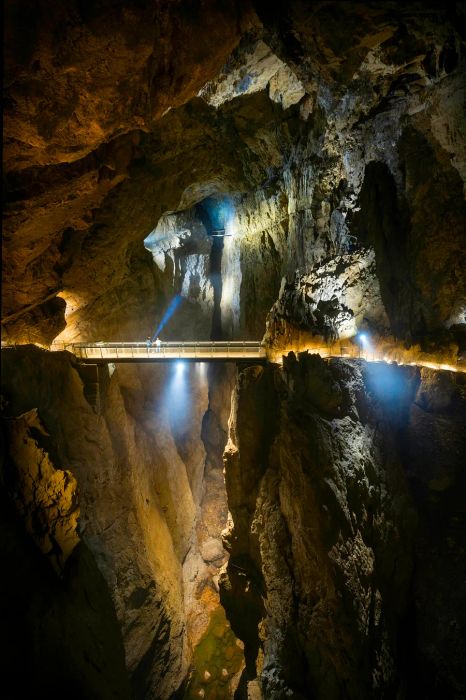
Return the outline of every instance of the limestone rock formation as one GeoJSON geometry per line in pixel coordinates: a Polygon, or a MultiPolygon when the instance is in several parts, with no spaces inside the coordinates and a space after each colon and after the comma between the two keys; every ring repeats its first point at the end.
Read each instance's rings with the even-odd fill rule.
{"type": "Polygon", "coordinates": [[[42,552],[47,556],[58,571],[62,570],[68,558],[79,541],[77,530],[79,511],[76,480],[70,472],[55,468],[48,455],[39,445],[34,436],[40,439],[49,437],[43,427],[37,414],[37,410],[34,409],[8,422],[8,432],[9,456],[15,466],[16,474],[10,475],[11,482],[10,488],[15,494],[16,506],[28,532],[37,543],[42,552]]]}
{"type": "Polygon", "coordinates": [[[150,251],[159,271],[162,273],[168,296],[170,288],[178,292],[184,302],[177,310],[176,326],[169,324],[164,330],[164,339],[177,338],[176,332],[181,324],[185,327],[186,337],[204,340],[210,339],[214,304],[214,290],[211,279],[210,264],[212,243],[202,222],[196,215],[195,211],[187,211],[179,215],[175,214],[165,216],[160,219],[156,227],[145,240],[145,247],[150,251]]]}
{"type": "MultiPolygon", "coordinates": [[[[464,264],[464,79],[460,5],[449,13],[433,6],[422,13],[416,5],[349,6],[339,3],[312,8],[296,0],[274,13],[263,2],[241,3],[237,23],[230,22],[234,4],[204,3],[197,13],[178,3],[160,4],[150,19],[146,9],[103,7],[83,14],[79,8],[55,9],[43,27],[39,8],[33,18],[28,52],[18,38],[21,10],[9,13],[7,136],[8,144],[5,256],[4,327],[10,338],[49,343],[67,323],[63,339],[145,337],[157,314],[177,288],[143,250],[143,242],[165,214],[184,211],[213,194],[228,193],[236,198],[237,239],[222,264],[228,292],[223,303],[226,329],[233,336],[241,331],[257,337],[277,296],[283,275],[292,283],[296,269],[304,276],[331,256],[344,254],[359,244],[374,251],[382,300],[394,335],[414,342],[423,333],[439,334],[464,320],[465,292],[461,281],[464,264]],[[48,118],[29,95],[33,83],[39,95],[51,70],[59,87],[50,96],[58,121],[41,132],[35,121],[48,118]],[[110,45],[106,77],[95,67],[97,51],[110,45]],[[139,80],[123,79],[138,34],[138,63],[130,62],[139,80]],[[52,51],[50,43],[57,22],[70,26],[52,51]],[[434,291],[439,278],[445,280],[441,296],[434,291]],[[173,40],[157,41],[162,28],[173,40]],[[206,45],[199,54],[188,47],[206,45]],[[195,34],[200,26],[208,41],[195,34]],[[77,117],[86,126],[72,127],[77,117]]],[[[208,276],[202,264],[181,254],[187,265],[185,284],[191,302],[187,307],[209,327],[208,276]],[[201,279],[200,296],[195,294],[192,279],[201,279]]],[[[186,327],[187,311],[177,330],[186,327]]]]}
{"type": "Polygon", "coordinates": [[[32,697],[60,697],[66,687],[70,698],[77,700],[82,697],[127,700],[132,696],[126,670],[122,637],[107,584],[92,553],[82,541],[75,547],[59,577],[25,531],[10,500],[1,491],[0,539],[3,571],[1,589],[0,611],[2,622],[2,691],[5,697],[17,698],[32,697]]]}
{"type": "Polygon", "coordinates": [[[298,348],[307,343],[323,346],[354,337],[360,328],[366,325],[381,332],[388,330],[388,321],[380,295],[379,285],[375,272],[375,256],[372,250],[332,257],[329,261],[315,267],[310,274],[296,279],[293,283],[287,284],[284,278],[278,300],[272,308],[268,317],[266,334],[264,340],[275,347],[284,349],[288,347],[298,348]]]}
{"type": "MultiPolygon", "coordinates": [[[[182,563],[192,543],[195,514],[202,490],[202,477],[205,454],[200,436],[202,417],[207,407],[207,388],[194,381],[191,392],[187,383],[186,410],[181,430],[179,421],[170,426],[170,419],[181,420],[177,413],[170,415],[173,388],[165,376],[153,376],[145,397],[141,377],[131,368],[121,368],[110,377],[101,379],[101,410],[97,414],[85,398],[81,378],[67,355],[26,348],[4,351],[3,365],[6,369],[2,390],[12,416],[37,408],[60,463],[73,464],[72,474],[78,485],[80,509],[79,527],[80,537],[92,553],[106,581],[121,628],[126,651],[126,665],[132,676],[133,687],[137,693],[152,692],[158,697],[167,697],[176,689],[186,672],[189,656],[185,622],[182,563]],[[167,394],[163,395],[154,382],[163,382],[167,394]],[[48,389],[56,384],[62,386],[59,394],[48,389]]],[[[41,484],[35,479],[34,489],[41,484]]]]}
{"type": "MultiPolygon", "coordinates": [[[[129,165],[137,155],[141,132],[149,130],[153,122],[169,110],[186,102],[216,73],[239,40],[242,30],[255,23],[248,4],[228,3],[219,8],[215,2],[207,1],[196,7],[180,2],[162,2],[153,6],[106,2],[97,6],[85,7],[77,3],[36,4],[33,9],[27,1],[17,4],[6,11],[6,54],[5,169],[10,202],[4,246],[6,288],[4,292],[2,318],[13,322],[33,304],[39,317],[50,319],[64,309],[42,308],[46,300],[63,290],[61,275],[71,253],[75,257],[93,220],[93,212],[113,189],[127,177],[129,165]],[[17,284],[22,275],[26,284],[17,284]]],[[[121,266],[130,254],[126,241],[119,262],[121,266]]],[[[12,327],[11,334],[26,338],[25,329],[12,327]]],[[[30,337],[41,341],[41,334],[30,337]]]]}
{"type": "Polygon", "coordinates": [[[249,41],[245,42],[245,48],[239,47],[215,80],[205,85],[199,93],[208,103],[216,107],[241,95],[251,94],[268,88],[270,98],[281,105],[285,109],[298,102],[306,94],[303,86],[287,65],[278,58],[263,41],[259,40],[256,44],[251,46],[249,41]]]}
{"type": "Polygon", "coordinates": [[[401,688],[415,686],[427,667],[435,695],[461,697],[460,631],[455,621],[445,639],[446,648],[419,641],[427,626],[434,625],[439,635],[442,624],[433,623],[431,607],[423,597],[428,587],[438,620],[457,619],[457,606],[464,606],[464,591],[448,601],[441,581],[426,575],[427,560],[447,563],[453,579],[459,584],[464,533],[455,527],[464,519],[454,504],[453,490],[461,488],[464,478],[460,455],[465,447],[464,378],[460,375],[405,368],[324,360],[304,353],[297,358],[291,354],[280,368],[251,368],[240,375],[232,410],[229,441],[225,453],[227,489],[232,520],[227,539],[231,556],[222,584],[222,599],[235,632],[244,642],[249,675],[258,674],[265,698],[394,697],[401,688]],[[437,544],[443,536],[428,537],[433,521],[426,509],[439,512],[448,502],[453,508],[441,529],[448,534],[452,552],[441,556],[437,544]],[[458,646],[450,659],[446,647],[453,649],[453,638],[458,646]]]}
{"type": "Polygon", "coordinates": [[[40,440],[49,437],[42,426],[36,408],[7,422],[9,457],[14,467],[14,472],[7,475],[9,490],[15,494],[15,504],[28,532],[36,542],[41,550],[49,559],[56,570],[60,572],[79,541],[77,530],[79,514],[77,483],[71,471],[55,469],[48,454],[40,445],[40,440]]]}
{"type": "Polygon", "coordinates": [[[250,367],[236,380],[235,366],[82,365],[61,345],[78,341],[140,341],[157,331],[163,340],[264,339],[271,355],[323,346],[357,349],[356,331],[366,330],[380,358],[462,368],[466,360],[465,3],[230,0],[78,1],[18,0],[5,8],[5,187],[2,307],[3,454],[0,485],[2,542],[7,574],[0,602],[12,641],[6,660],[8,683],[19,675],[18,697],[59,695],[64,685],[77,697],[164,700],[184,697],[321,698],[464,697],[464,506],[464,373],[289,355],[280,367],[250,367]],[[219,590],[232,628],[219,604],[219,590]]]}
{"type": "MultiPolygon", "coordinates": [[[[221,456],[226,440],[230,395],[235,372],[221,367],[207,375],[206,366],[156,368],[121,366],[113,372],[106,367],[79,366],[69,353],[51,353],[31,347],[2,350],[2,393],[6,406],[7,461],[3,466],[3,478],[24,522],[25,529],[35,538],[44,554],[66,578],[71,564],[66,563],[74,546],[81,541],[106,581],[99,584],[108,598],[126,654],[126,667],[136,697],[168,698],[185,679],[194,649],[209,627],[212,615],[219,610],[218,577],[226,556],[220,538],[228,517],[221,456]],[[54,470],[45,449],[53,456],[54,464],[72,463],[71,472],[54,470]],[[76,502],[76,488],[79,493],[79,509],[76,502]]],[[[88,585],[78,577],[78,586],[88,585]]]]}

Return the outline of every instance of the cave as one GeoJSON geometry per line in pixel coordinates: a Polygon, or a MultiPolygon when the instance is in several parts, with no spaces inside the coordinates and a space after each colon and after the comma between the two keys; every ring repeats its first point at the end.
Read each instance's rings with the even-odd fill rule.
{"type": "Polygon", "coordinates": [[[2,697],[95,700],[464,700],[466,696],[466,217],[466,8],[463,2],[258,0],[17,0],[4,6],[4,90],[1,399],[2,440],[0,492],[2,697]]]}

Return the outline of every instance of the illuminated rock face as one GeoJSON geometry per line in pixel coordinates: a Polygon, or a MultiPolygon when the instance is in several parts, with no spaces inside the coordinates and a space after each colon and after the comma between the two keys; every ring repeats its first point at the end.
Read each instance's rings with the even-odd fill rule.
{"type": "Polygon", "coordinates": [[[7,179],[3,312],[9,339],[49,342],[66,326],[60,340],[144,338],[179,285],[188,302],[174,333],[195,333],[195,324],[206,338],[213,311],[204,251],[193,250],[191,259],[183,241],[170,254],[186,266],[173,276],[144,250],[143,242],[172,211],[186,215],[195,204],[214,194],[230,193],[235,202],[236,239],[221,265],[227,290],[222,304],[227,336],[261,337],[267,313],[277,299],[283,275],[292,284],[296,271],[307,276],[336,255],[368,249],[367,265],[375,252],[375,269],[385,313],[371,310],[374,321],[394,335],[410,341],[425,333],[438,334],[464,321],[465,293],[461,272],[464,241],[464,73],[457,27],[461,25],[461,7],[456,17],[381,4],[375,12],[365,6],[314,8],[295,0],[275,14],[262,3],[243,4],[232,22],[237,5],[205,2],[196,13],[175,2],[159,6],[151,18],[144,9],[122,6],[91,11],[56,4],[46,23],[34,12],[27,47],[23,45],[21,9],[8,13],[7,179]],[[107,62],[110,84],[98,67],[97,54],[112,45],[107,62]],[[71,27],[51,42],[56,24],[71,27]]]}
{"type": "MultiPolygon", "coordinates": [[[[137,3],[14,3],[6,10],[5,211],[2,312],[4,338],[12,341],[141,340],[154,331],[175,294],[183,300],[162,334],[164,339],[261,338],[277,350],[345,339],[364,326],[384,340],[455,362],[465,326],[466,295],[464,286],[466,141],[464,137],[464,7],[421,8],[419,4],[284,1],[278,11],[271,2],[137,3]],[[199,210],[206,201],[231,202],[224,242],[213,244],[199,210]]],[[[460,697],[464,600],[460,583],[463,479],[458,457],[464,454],[462,379],[408,368],[390,376],[395,387],[402,377],[406,393],[389,402],[386,379],[356,365],[303,360],[286,368],[248,369],[235,392],[224,488],[222,459],[234,372],[223,368],[205,375],[119,366],[115,372],[78,368],[67,356],[20,348],[10,355],[3,382],[9,399],[6,462],[11,470],[5,501],[5,546],[11,566],[22,572],[20,595],[34,602],[20,613],[23,629],[38,629],[50,642],[21,682],[51,695],[71,678],[78,697],[169,698],[187,676],[192,658],[212,659],[217,673],[201,668],[192,673],[189,693],[221,688],[281,700],[286,692],[320,698],[390,696],[405,682],[410,694],[460,697]],[[227,558],[220,537],[229,509],[234,517],[225,541],[233,556],[222,584],[222,596],[234,630],[245,643],[247,672],[240,680],[234,653],[223,676],[211,637],[225,629],[218,607],[218,579],[227,558]],[[64,675],[38,675],[38,669],[58,666],[64,675]],[[30,583],[40,571],[38,591],[30,583]]],[[[23,647],[13,611],[6,611],[19,649],[23,647]]]]}
{"type": "Polygon", "coordinates": [[[380,295],[379,286],[375,271],[375,255],[371,250],[335,256],[328,262],[315,267],[310,274],[296,279],[294,283],[287,285],[285,280],[278,300],[271,310],[267,320],[267,331],[264,340],[273,347],[284,350],[291,347],[298,348],[307,342],[326,346],[355,336],[359,328],[368,325],[382,332],[388,330],[388,321],[380,295]]]}
{"type": "Polygon", "coordinates": [[[184,337],[200,340],[210,339],[214,301],[214,291],[210,278],[211,241],[201,221],[196,218],[194,211],[176,215],[163,216],[156,228],[145,240],[145,247],[150,251],[159,271],[163,274],[168,299],[170,295],[170,289],[179,294],[183,302],[177,307],[175,318],[171,317],[162,330],[164,340],[177,339],[178,326],[184,327],[184,337]]]}
{"type": "Polygon", "coordinates": [[[229,567],[221,582],[222,598],[234,631],[244,642],[248,672],[260,676],[265,698],[297,697],[350,698],[395,696],[399,687],[417,688],[420,678],[425,678],[425,692],[456,697],[461,684],[461,661],[465,649],[459,631],[464,621],[464,587],[459,593],[464,541],[464,515],[454,494],[464,485],[465,415],[463,376],[415,369],[332,361],[329,365],[318,357],[305,355],[289,357],[281,368],[250,368],[240,376],[233,402],[229,440],[225,453],[227,491],[233,524],[226,538],[230,552],[229,567]],[[456,593],[449,600],[439,568],[447,567],[456,593]],[[446,537],[450,543],[450,551],[441,550],[446,537]],[[437,574],[427,572],[433,565],[437,574]]]}
{"type": "Polygon", "coordinates": [[[77,530],[79,514],[77,483],[71,471],[56,469],[46,451],[40,447],[40,440],[49,437],[43,427],[37,414],[37,409],[33,410],[7,422],[7,428],[10,464],[14,465],[14,470],[8,476],[9,490],[15,494],[15,505],[27,531],[50,561],[58,573],[62,572],[66,562],[79,541],[77,530]]]}
{"type": "Polygon", "coordinates": [[[250,42],[245,42],[246,46],[244,50],[240,48],[215,80],[205,85],[198,95],[217,108],[224,103],[237,97],[268,89],[269,95],[272,100],[282,105],[284,109],[299,102],[305,93],[303,86],[287,65],[280,60],[262,40],[251,46],[250,42]]]}
{"type": "MultiPolygon", "coordinates": [[[[26,348],[4,351],[2,391],[9,433],[2,531],[10,544],[4,549],[19,571],[33,572],[39,589],[31,590],[25,580],[21,588],[32,603],[20,620],[41,627],[41,667],[22,679],[25,694],[33,686],[50,693],[57,679],[46,671],[59,657],[66,678],[78,676],[81,692],[105,696],[119,679],[115,697],[129,697],[129,677],[135,697],[169,698],[186,676],[191,662],[202,664],[189,676],[188,697],[207,682],[233,695],[235,687],[249,684],[266,698],[279,698],[291,690],[298,697],[341,697],[342,687],[351,698],[392,692],[403,683],[418,688],[420,677],[440,695],[459,689],[464,648],[460,636],[464,606],[461,578],[464,524],[462,459],[466,434],[463,374],[337,361],[327,364],[317,357],[287,358],[283,369],[252,367],[241,374],[233,399],[229,439],[225,454],[227,493],[224,489],[221,456],[234,374],[219,366],[208,379],[195,375],[201,368],[157,370],[119,366],[113,374],[101,373],[99,403],[91,391],[91,369],[80,368],[65,354],[26,348]],[[225,631],[225,664],[220,663],[213,640],[222,631],[216,586],[225,556],[220,536],[230,509],[232,518],[223,540],[231,556],[221,580],[221,597],[234,633],[245,644],[246,676],[236,673],[240,659],[231,654],[232,636],[225,631]],[[74,661],[78,649],[103,669],[100,675],[74,661]],[[57,487],[64,482],[56,466],[70,465],[69,493],[57,487]],[[35,510],[32,533],[39,547],[32,547],[22,528],[31,533],[31,510],[35,510]],[[10,511],[15,492],[20,519],[10,511]],[[17,473],[22,473],[22,491],[18,489],[17,473]],[[47,518],[38,520],[38,505],[47,518]],[[50,547],[52,537],[62,554],[50,547]],[[75,533],[79,507],[79,540],[75,533]]],[[[8,611],[6,619],[19,649],[22,633],[8,611]]],[[[19,663],[12,650],[11,670],[19,663]]]]}
{"type": "MultiPolygon", "coordinates": [[[[5,113],[5,167],[11,199],[4,243],[5,269],[2,318],[11,318],[10,335],[27,340],[28,329],[32,340],[48,340],[50,329],[33,332],[38,319],[55,330],[63,324],[63,308],[46,306],[46,299],[64,289],[66,298],[81,307],[110,291],[114,301],[106,300],[106,315],[112,307],[132,300],[133,312],[136,297],[145,291],[147,302],[153,281],[150,267],[140,264],[142,240],[155,225],[161,213],[178,205],[177,191],[169,201],[157,202],[162,208],[146,223],[136,224],[134,200],[126,216],[138,242],[138,255],[133,250],[131,234],[119,232],[120,243],[104,252],[117,229],[107,241],[92,234],[91,250],[85,252],[95,212],[128,176],[128,169],[137,155],[141,137],[165,113],[189,100],[217,73],[244,31],[255,21],[247,4],[224,3],[219,11],[217,3],[208,1],[198,8],[190,8],[179,2],[167,3],[150,8],[122,2],[116,8],[107,3],[91,8],[75,3],[55,3],[53,9],[40,2],[32,10],[28,3],[20,3],[5,12],[8,49],[5,54],[8,95],[5,113]],[[65,293],[73,284],[62,279],[79,257],[81,270],[88,269],[97,286],[84,295],[65,293]],[[29,305],[35,305],[34,322],[24,323],[23,314],[29,305]],[[133,296],[126,285],[139,276],[133,296]]],[[[137,199],[146,195],[141,187],[137,199]]]]}
{"type": "MultiPolygon", "coordinates": [[[[105,578],[107,599],[111,595],[119,627],[118,637],[125,650],[127,668],[136,697],[170,697],[187,673],[193,647],[208,627],[210,615],[219,605],[215,581],[225,557],[220,538],[227,516],[221,457],[226,438],[225,397],[227,407],[232,383],[227,374],[214,382],[209,408],[207,372],[196,365],[161,368],[120,366],[111,377],[104,367],[99,376],[100,402],[86,388],[93,378],[81,368],[84,381],[67,354],[43,352],[31,347],[4,352],[2,394],[7,403],[9,456],[6,463],[7,493],[14,497],[21,520],[57,571],[68,575],[70,564],[65,563],[80,540],[105,578]],[[71,473],[54,470],[45,449],[53,456],[54,464],[72,464],[71,473]],[[79,539],[75,530],[79,514],[79,539]]],[[[87,581],[78,578],[77,585],[85,586],[87,581]]]]}

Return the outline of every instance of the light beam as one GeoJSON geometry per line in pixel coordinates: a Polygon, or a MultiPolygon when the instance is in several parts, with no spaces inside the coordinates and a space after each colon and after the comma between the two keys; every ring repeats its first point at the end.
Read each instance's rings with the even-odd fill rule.
{"type": "Polygon", "coordinates": [[[181,295],[177,294],[172,300],[166,309],[160,322],[157,328],[152,336],[151,341],[152,342],[159,336],[162,330],[167,323],[173,315],[180,303],[182,299],[181,295]]]}

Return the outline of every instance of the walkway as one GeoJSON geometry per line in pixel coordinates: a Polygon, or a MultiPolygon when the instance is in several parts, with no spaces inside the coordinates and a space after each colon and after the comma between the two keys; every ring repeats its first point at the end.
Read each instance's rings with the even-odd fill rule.
{"type": "MultiPolygon", "coordinates": [[[[253,362],[261,365],[268,361],[281,363],[282,353],[287,354],[287,350],[267,352],[261,341],[206,341],[192,342],[163,342],[159,350],[155,346],[147,347],[146,342],[52,343],[51,350],[66,350],[72,353],[83,362],[91,364],[125,362],[140,363],[184,360],[192,362],[226,362],[253,362]]],[[[364,359],[369,362],[395,363],[399,365],[409,365],[433,369],[466,373],[466,365],[463,361],[453,365],[432,361],[416,359],[412,361],[407,358],[398,356],[395,352],[382,356],[378,352],[360,348],[353,344],[347,345],[339,344],[329,347],[309,347],[307,352],[319,354],[324,358],[364,359]]],[[[16,347],[2,341],[2,348],[16,347]]]]}
{"type": "Polygon", "coordinates": [[[223,341],[217,342],[206,341],[202,342],[163,342],[159,348],[155,346],[148,347],[146,342],[136,343],[125,343],[121,342],[109,343],[82,343],[66,344],[64,348],[72,353],[83,362],[91,363],[100,362],[136,362],[141,363],[183,360],[195,362],[204,361],[232,361],[251,360],[262,363],[266,361],[266,352],[260,341],[223,341]]]}

